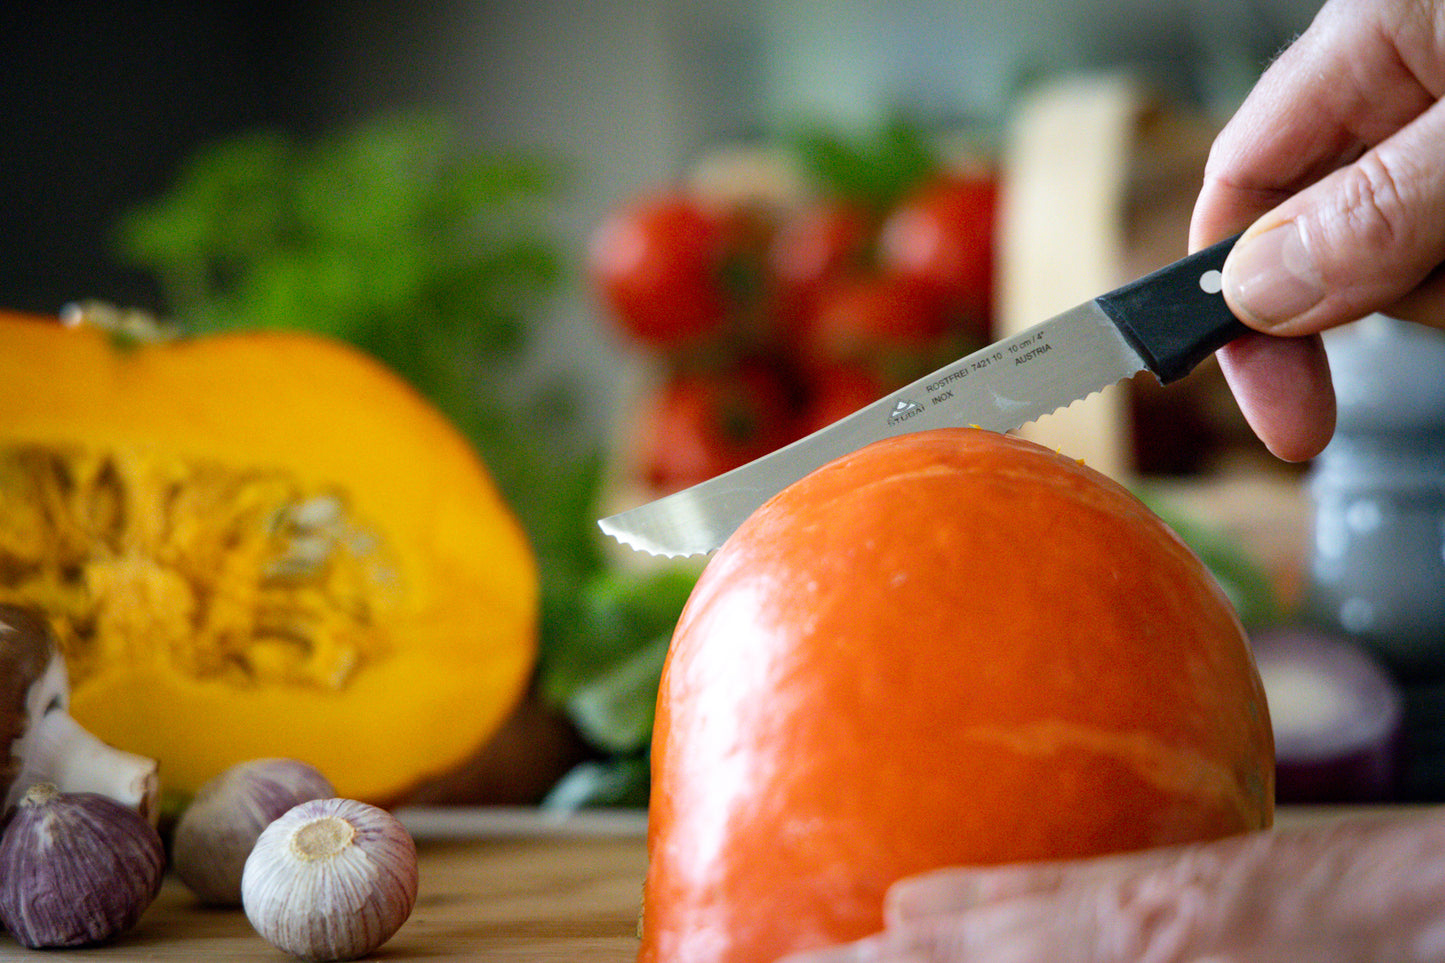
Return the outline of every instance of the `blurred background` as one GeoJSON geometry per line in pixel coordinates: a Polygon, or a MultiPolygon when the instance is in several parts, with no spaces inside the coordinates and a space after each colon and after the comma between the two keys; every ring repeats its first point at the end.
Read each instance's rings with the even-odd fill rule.
{"type": "MultiPolygon", "coordinates": [[[[787,312],[744,291],[722,339],[645,331],[613,263],[642,217],[701,218],[677,200],[700,201],[756,276],[793,217],[832,200],[861,204],[870,253],[893,209],[943,174],[965,186],[969,255],[987,268],[939,341],[879,352],[863,308],[835,312],[823,353],[885,355],[898,366],[842,385],[828,414],[845,414],[901,377],[1184,255],[1187,222],[1209,141],[1275,54],[1310,23],[1318,0],[730,0],[541,0],[265,3],[11,2],[0,13],[6,52],[0,106],[8,131],[0,147],[0,306],[50,316],[77,299],[142,309],[204,331],[251,325],[308,327],[357,342],[419,384],[477,444],[527,526],[544,564],[543,658],[535,688],[542,714],[570,726],[560,760],[581,765],[548,796],[560,805],[645,802],[645,760],[655,682],[669,631],[696,570],[660,568],[599,542],[592,520],[755,455],[787,437],[759,430],[759,412],[676,383],[710,372],[762,398],[756,355],[793,335],[757,334],[787,312]],[[725,452],[679,419],[700,404],[732,417],[725,452]],[[445,230],[417,231],[414,213],[440,216],[445,230]]],[[[1167,394],[1136,383],[1038,426],[1038,437],[1135,486],[1210,562],[1253,630],[1288,624],[1312,586],[1310,468],[1272,461],[1244,427],[1211,363],[1167,394]]],[[[1431,761],[1401,790],[1391,702],[1384,729],[1367,732],[1366,777],[1332,775],[1303,796],[1445,795],[1445,766],[1431,761]]],[[[1408,706],[1432,759],[1445,697],[1429,671],[1408,706]]],[[[1349,701],[1286,659],[1281,674],[1313,726],[1320,698],[1349,701]]],[[[436,790],[437,799],[482,799],[493,789],[462,776],[436,790]]],[[[901,328],[909,306],[872,294],[889,323],[901,328]]],[[[1369,636],[1372,625],[1324,618],[1329,633],[1369,636]]],[[[1438,625],[1412,628],[1413,638],[1445,648],[1438,625]]],[[[816,389],[783,385],[790,404],[816,389]]],[[[1390,661],[1388,641],[1366,653],[1390,661]]]]}
{"type": "MultiPolygon", "coordinates": [[[[7,53],[1,108],[11,132],[0,149],[0,242],[5,245],[0,288],[11,307],[52,313],[71,298],[92,297],[162,309],[161,295],[145,271],[122,262],[114,239],[125,211],[168,190],[192,150],[257,127],[312,136],[402,108],[440,109],[478,149],[544,152],[569,167],[566,190],[547,213],[569,268],[559,292],[538,312],[534,350],[538,365],[577,371],[592,398],[613,398],[614,342],[593,320],[594,308],[577,271],[585,236],[611,207],[672,179],[712,146],[777,133],[805,120],[859,127],[898,110],[927,125],[1000,124],[1028,84],[1051,75],[1097,68],[1137,69],[1167,90],[1222,115],[1235,102],[1272,53],[1309,22],[1314,0],[1204,0],[1163,4],[1147,0],[1000,0],[986,3],[745,0],[725,3],[601,0],[593,2],[259,3],[48,3],[18,0],[3,11],[7,53]]],[[[582,432],[596,433],[607,405],[589,405],[582,432]]]]}

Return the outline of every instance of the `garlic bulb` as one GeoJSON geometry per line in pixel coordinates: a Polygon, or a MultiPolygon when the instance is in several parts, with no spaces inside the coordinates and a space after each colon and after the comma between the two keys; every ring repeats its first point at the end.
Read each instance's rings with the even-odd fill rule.
{"type": "Polygon", "coordinates": [[[163,844],[156,830],[137,812],[105,796],[93,793],[62,794],[52,783],[33,786],[19,802],[0,839],[0,922],[18,941],[30,948],[78,947],[106,941],[133,927],[160,890],[165,863],[163,844]]]}
{"type": "Polygon", "coordinates": [[[332,798],[301,803],[274,821],[262,832],[245,864],[242,880],[242,903],[253,928],[271,944],[302,959],[314,961],[350,960],[365,955],[385,943],[408,918],[415,903],[418,881],[416,845],[397,818],[383,809],[353,800],[332,798]]]}
{"type": "Polygon", "coordinates": [[[177,822],[172,843],[172,864],[179,878],[205,903],[221,906],[241,905],[241,879],[245,862],[262,830],[278,817],[301,802],[335,796],[335,789],[319,771],[304,762],[288,759],[260,759],[234,765],[203,785],[177,822]]]}
{"type": "Polygon", "coordinates": [[[33,784],[49,783],[68,793],[93,792],[105,795],[139,812],[155,826],[159,816],[157,761],[113,748],[82,728],[68,713],[70,691],[67,669],[42,612],[0,603],[0,741],[0,790],[4,795],[3,807],[7,812],[33,784]]]}

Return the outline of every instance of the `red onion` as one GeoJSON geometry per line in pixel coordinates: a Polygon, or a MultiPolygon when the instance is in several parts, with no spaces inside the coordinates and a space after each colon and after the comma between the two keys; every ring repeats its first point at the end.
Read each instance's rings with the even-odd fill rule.
{"type": "Polygon", "coordinates": [[[1397,684],[1371,654],[1351,640],[1305,626],[1286,626],[1254,635],[1253,642],[1258,668],[1266,690],[1276,744],[1278,802],[1287,803],[1387,802],[1395,798],[1400,779],[1403,732],[1403,698],[1397,684]]]}

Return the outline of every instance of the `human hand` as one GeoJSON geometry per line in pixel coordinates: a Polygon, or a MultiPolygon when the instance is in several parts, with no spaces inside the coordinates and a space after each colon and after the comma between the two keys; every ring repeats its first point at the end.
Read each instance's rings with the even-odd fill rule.
{"type": "Polygon", "coordinates": [[[1213,842],[1076,861],[940,871],[897,883],[888,895],[886,931],[861,942],[789,956],[785,963],[1198,963],[1205,960],[1250,963],[1308,960],[1314,963],[1425,963],[1445,959],[1445,906],[1438,897],[1445,885],[1445,816],[1437,811],[1414,815],[1366,818],[1248,834],[1213,842]]]}
{"type": "Polygon", "coordinates": [[[1445,327],[1445,94],[1445,0],[1328,0],[1307,31],[1276,60],[1214,142],[1191,223],[1190,248],[1199,248],[1249,226],[1224,266],[1224,296],[1238,317],[1261,334],[1246,335],[1218,352],[1221,366],[1247,420],[1269,449],[1285,460],[1305,460],[1319,453],[1334,430],[1334,395],[1319,332],[1375,312],[1445,327]]]}

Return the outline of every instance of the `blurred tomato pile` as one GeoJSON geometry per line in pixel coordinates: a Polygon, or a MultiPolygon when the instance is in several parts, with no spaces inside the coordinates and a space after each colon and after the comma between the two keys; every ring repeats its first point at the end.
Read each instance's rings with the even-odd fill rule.
{"type": "Polygon", "coordinates": [[[636,482],[658,494],[686,487],[774,450],[863,406],[989,340],[994,267],[994,242],[998,184],[992,170],[973,159],[966,167],[919,161],[885,191],[817,190],[789,203],[719,198],[697,189],[666,187],[626,202],[594,230],[589,247],[590,281],[609,321],[656,366],[659,378],[633,414],[627,441],[636,482]]]}

